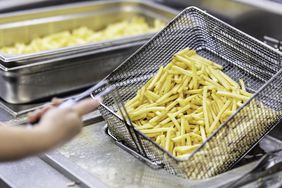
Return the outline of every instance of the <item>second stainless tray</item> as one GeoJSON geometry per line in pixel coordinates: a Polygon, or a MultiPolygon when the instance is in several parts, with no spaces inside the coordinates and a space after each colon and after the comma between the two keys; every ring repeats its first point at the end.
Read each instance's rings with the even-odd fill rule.
{"type": "MultiPolygon", "coordinates": [[[[107,75],[140,46],[144,44],[154,33],[150,33],[133,37],[129,37],[96,43],[92,43],[23,55],[14,55],[0,54],[0,97],[7,102],[15,104],[23,103],[27,103],[83,88],[93,84],[107,75]]],[[[149,2],[139,1],[113,0],[104,2],[90,2],[46,8],[1,15],[0,20],[0,46],[10,45],[16,42],[27,42],[37,36],[41,36],[46,35],[64,30],[70,30],[82,26],[86,26],[95,29],[103,28],[108,24],[135,16],[142,16],[146,18],[148,22],[158,19],[167,22],[175,16],[176,12],[169,8],[149,2]]]]}
{"type": "Polygon", "coordinates": [[[81,57],[58,61],[53,63],[43,63],[37,62],[36,66],[32,65],[26,65],[25,68],[17,69],[17,68],[6,71],[0,70],[0,97],[9,103],[18,104],[33,102],[39,100],[49,98],[64,93],[80,89],[92,85],[100,80],[110,73],[113,70],[141,45],[135,45],[127,48],[102,52],[97,54],[87,55],[81,57]]]}
{"type": "MultiPolygon", "coordinates": [[[[126,20],[135,16],[143,16],[150,25],[155,18],[163,21],[166,23],[174,17],[178,13],[169,8],[149,2],[138,1],[112,0],[113,1],[99,2],[78,3],[71,5],[67,5],[48,8],[37,9],[30,11],[24,11],[16,13],[6,14],[2,14],[0,20],[0,47],[10,46],[18,42],[25,43],[29,42],[35,38],[63,31],[70,30],[85,26],[94,30],[98,30],[103,28],[110,24],[123,20],[126,20]]],[[[131,36],[113,40],[110,40],[93,43],[89,43],[67,47],[27,54],[7,54],[0,52],[0,60],[4,62],[12,62],[16,61],[22,63],[30,63],[30,61],[38,61],[43,59],[52,57],[54,61],[57,58],[68,57],[67,55],[75,53],[78,55],[87,51],[93,51],[114,46],[122,46],[131,42],[142,41],[147,41],[155,33],[147,33],[141,35],[131,36]]]]}

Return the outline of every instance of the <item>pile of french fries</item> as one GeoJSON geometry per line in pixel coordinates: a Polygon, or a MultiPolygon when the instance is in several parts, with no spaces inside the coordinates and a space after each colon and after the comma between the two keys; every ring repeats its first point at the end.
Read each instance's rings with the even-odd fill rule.
{"type": "Polygon", "coordinates": [[[146,33],[159,31],[161,29],[165,26],[164,22],[158,19],[154,19],[152,26],[147,22],[145,18],[141,16],[135,16],[130,19],[121,21],[107,25],[107,27],[103,29],[96,31],[90,28],[83,26],[69,31],[67,30],[41,37],[36,38],[28,43],[17,43],[11,46],[5,47],[0,48],[0,52],[1,51],[8,54],[25,54],[60,48],[81,44],[92,42],[97,42],[106,40],[122,38],[123,37],[137,35],[146,33]]]}
{"type": "Polygon", "coordinates": [[[134,98],[126,102],[125,106],[134,125],[138,129],[149,137],[163,148],[171,153],[176,157],[180,158],[188,156],[197,148],[224,122],[245,102],[253,95],[246,91],[245,84],[241,78],[238,84],[222,71],[223,67],[197,54],[194,50],[184,49],[174,55],[170,63],[166,67],[161,67],[155,76],[153,77],[139,90],[134,98]]]}
{"type": "Polygon", "coordinates": [[[240,112],[236,114],[228,124],[217,132],[200,151],[195,153],[188,161],[182,161],[187,165],[183,165],[185,169],[186,176],[192,179],[200,179],[212,177],[219,174],[224,172],[229,169],[232,164],[240,159],[245,152],[249,151],[250,148],[261,139],[263,135],[269,131],[270,127],[272,127],[280,121],[282,111],[277,111],[264,104],[264,103],[258,100],[251,100],[240,112]]]}

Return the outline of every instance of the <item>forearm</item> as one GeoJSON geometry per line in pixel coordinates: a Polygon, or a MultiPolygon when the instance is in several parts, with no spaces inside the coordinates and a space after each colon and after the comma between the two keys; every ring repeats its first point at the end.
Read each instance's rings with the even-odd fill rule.
{"type": "Polygon", "coordinates": [[[30,129],[23,127],[14,127],[0,126],[0,161],[12,160],[17,159],[42,152],[47,150],[51,148],[54,144],[54,138],[46,131],[38,127],[37,127],[30,129]]]}
{"type": "Polygon", "coordinates": [[[17,159],[31,155],[40,153],[62,144],[71,139],[81,131],[83,124],[81,120],[82,115],[86,114],[92,111],[98,107],[101,102],[100,98],[94,99],[87,99],[80,102],[72,107],[61,108],[49,108],[49,111],[42,116],[40,120],[40,124],[31,129],[23,127],[14,127],[0,126],[0,161],[17,159]]]}

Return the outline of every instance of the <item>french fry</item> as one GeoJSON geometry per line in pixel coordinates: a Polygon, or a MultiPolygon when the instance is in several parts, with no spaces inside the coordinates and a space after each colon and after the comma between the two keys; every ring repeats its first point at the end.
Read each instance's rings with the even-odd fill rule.
{"type": "Polygon", "coordinates": [[[170,119],[174,124],[178,131],[179,129],[180,131],[180,126],[174,115],[170,114],[168,114],[168,115],[170,119]]]}
{"type": "Polygon", "coordinates": [[[226,109],[230,104],[232,102],[228,101],[227,101],[221,109],[216,118],[209,129],[206,129],[208,133],[212,133],[216,127],[216,126],[222,115],[226,109]]]}
{"type": "Polygon", "coordinates": [[[159,79],[163,71],[163,67],[161,66],[156,76],[155,76],[150,84],[147,89],[150,90],[154,88],[152,87],[154,87],[156,83],[159,79]]]}
{"type": "Polygon", "coordinates": [[[170,151],[170,146],[171,138],[172,130],[171,129],[168,131],[167,132],[165,143],[165,149],[168,151],[170,151]]]}
{"type": "Polygon", "coordinates": [[[140,131],[146,134],[146,133],[150,134],[148,133],[161,133],[166,132],[170,130],[169,128],[153,128],[155,129],[150,129],[142,130],[140,131]]]}
{"type": "Polygon", "coordinates": [[[201,145],[197,144],[193,146],[179,146],[174,148],[176,152],[183,153],[181,154],[185,153],[188,154],[186,153],[190,153],[200,146],[201,145]]]}
{"type": "Polygon", "coordinates": [[[206,134],[205,128],[202,126],[200,126],[200,130],[202,139],[204,141],[207,139],[206,134]]]}
{"type": "Polygon", "coordinates": [[[204,115],[205,125],[205,129],[208,130],[209,128],[209,119],[207,105],[207,87],[204,87],[203,92],[203,109],[204,115]]]}
{"type": "Polygon", "coordinates": [[[221,96],[224,96],[237,99],[246,101],[247,100],[251,97],[247,97],[239,94],[232,93],[227,91],[218,91],[217,94],[221,96]]]}
{"type": "Polygon", "coordinates": [[[242,90],[245,91],[246,91],[245,84],[243,80],[244,79],[239,79],[239,82],[242,90]]]}
{"type": "Polygon", "coordinates": [[[231,86],[236,87],[234,88],[239,88],[239,84],[237,83],[233,80],[227,75],[221,71],[218,72],[222,75],[222,76],[230,85],[231,86]]]}

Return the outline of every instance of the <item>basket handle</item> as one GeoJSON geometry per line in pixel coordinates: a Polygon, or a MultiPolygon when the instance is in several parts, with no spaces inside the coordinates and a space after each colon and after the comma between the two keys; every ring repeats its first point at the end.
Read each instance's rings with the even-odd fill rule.
{"type": "Polygon", "coordinates": [[[125,125],[134,143],[135,144],[138,151],[141,155],[143,154],[146,158],[147,156],[146,152],[142,144],[138,134],[137,134],[135,129],[134,128],[128,113],[125,107],[117,88],[114,88],[111,93],[119,111],[120,112],[125,125]]]}
{"type": "Polygon", "coordinates": [[[135,151],[130,148],[124,144],[122,143],[124,142],[120,141],[110,133],[110,129],[109,131],[107,124],[104,129],[106,134],[111,137],[114,141],[116,145],[117,145],[121,148],[129,153],[138,159],[146,163],[147,165],[156,170],[165,168],[164,167],[164,164],[161,162],[154,162],[147,158],[135,151]]]}

